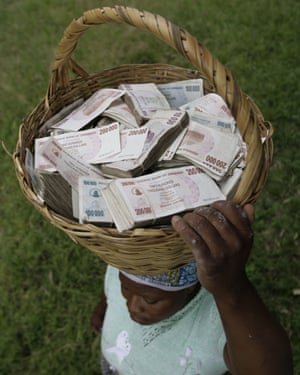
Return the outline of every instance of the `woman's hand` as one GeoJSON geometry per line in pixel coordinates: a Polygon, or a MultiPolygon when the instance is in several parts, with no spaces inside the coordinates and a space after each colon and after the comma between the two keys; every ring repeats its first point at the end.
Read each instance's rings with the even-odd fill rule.
{"type": "Polygon", "coordinates": [[[254,218],[254,210],[253,206],[248,204],[244,208],[231,202],[225,201],[218,201],[207,207],[200,207],[182,217],[176,215],[172,219],[172,224],[174,228],[192,249],[197,263],[198,277],[201,285],[216,296],[225,296],[233,291],[242,284],[245,279],[245,267],[253,241],[253,235],[251,227],[251,223],[254,218]]]}

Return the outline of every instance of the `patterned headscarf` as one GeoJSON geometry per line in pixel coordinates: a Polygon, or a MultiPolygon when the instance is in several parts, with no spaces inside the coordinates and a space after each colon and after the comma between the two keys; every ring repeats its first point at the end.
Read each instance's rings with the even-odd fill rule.
{"type": "Polygon", "coordinates": [[[195,285],[198,281],[196,262],[192,260],[192,262],[179,268],[175,270],[159,274],[154,276],[148,275],[135,275],[122,271],[120,271],[124,276],[137,283],[158,288],[167,291],[176,291],[184,289],[190,286],[195,285]]]}

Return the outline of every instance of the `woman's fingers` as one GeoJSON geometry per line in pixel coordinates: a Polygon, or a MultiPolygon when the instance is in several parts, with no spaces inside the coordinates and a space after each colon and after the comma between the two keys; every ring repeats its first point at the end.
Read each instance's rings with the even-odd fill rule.
{"type": "Polygon", "coordinates": [[[209,256],[209,250],[205,242],[202,238],[200,234],[196,231],[194,229],[186,220],[187,214],[183,218],[177,215],[172,217],[171,222],[174,228],[179,234],[181,237],[193,251],[197,250],[197,254],[194,255],[198,258],[195,260],[200,260],[209,256]]]}
{"type": "Polygon", "coordinates": [[[231,231],[230,224],[226,220],[223,214],[214,209],[209,207],[205,207],[184,216],[185,220],[201,238],[209,252],[209,255],[216,259],[223,258],[226,245],[222,236],[223,230],[226,234],[231,231]]]}
{"type": "Polygon", "coordinates": [[[192,248],[197,264],[198,276],[202,285],[212,292],[217,293],[221,291],[228,290],[239,280],[244,273],[246,263],[252,243],[252,233],[250,220],[252,220],[254,212],[252,206],[246,206],[245,210],[233,203],[225,201],[218,201],[208,207],[200,207],[182,217],[176,215],[172,219],[172,224],[174,228],[184,240],[192,248]]]}
{"type": "Polygon", "coordinates": [[[214,202],[210,207],[201,207],[196,209],[192,212],[187,214],[182,218],[176,215],[172,220],[173,227],[193,250],[197,250],[197,257],[203,257],[208,258],[211,256],[217,259],[241,251],[247,251],[252,243],[253,235],[250,222],[254,217],[254,210],[252,205],[246,205],[244,210],[241,206],[225,201],[214,202]]]}
{"type": "Polygon", "coordinates": [[[213,203],[211,207],[216,209],[223,214],[231,225],[232,231],[227,233],[223,231],[221,233],[222,236],[228,244],[232,249],[232,251],[248,251],[252,245],[253,239],[253,233],[250,220],[254,220],[254,209],[252,205],[246,205],[245,210],[240,206],[227,201],[221,201],[213,203]]]}

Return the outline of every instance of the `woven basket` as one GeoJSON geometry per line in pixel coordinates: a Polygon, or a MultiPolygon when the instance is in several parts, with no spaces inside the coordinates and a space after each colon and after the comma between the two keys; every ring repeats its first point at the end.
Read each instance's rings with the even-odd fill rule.
{"type": "Polygon", "coordinates": [[[34,139],[43,123],[64,107],[79,98],[87,98],[102,87],[116,87],[121,83],[143,83],[148,82],[161,83],[202,77],[205,81],[205,92],[215,92],[222,96],[230,108],[248,148],[247,164],[234,197],[235,202],[242,204],[255,202],[266,180],[272,157],[273,150],[271,137],[272,133],[272,126],[265,121],[261,112],[254,102],[244,94],[234,79],[229,69],[222,65],[206,48],[187,32],[158,15],[128,7],[118,6],[112,8],[106,7],[87,11],[67,27],[58,47],[46,96],[26,118],[20,126],[14,159],[16,172],[21,188],[26,197],[47,220],[65,232],[73,239],[100,256],[105,262],[132,273],[141,274],[155,274],[176,268],[191,261],[193,256],[191,251],[171,227],[151,228],[138,228],[120,233],[114,228],[101,227],[89,224],[80,224],[55,212],[40,201],[34,192],[24,165],[26,148],[33,150],[34,139]],[[125,23],[153,34],[175,49],[198,69],[192,70],[164,64],[124,65],[95,74],[88,74],[73,60],[71,56],[82,33],[91,27],[107,23],[125,23]],[[77,75],[75,79],[70,78],[71,71],[77,75]]]}

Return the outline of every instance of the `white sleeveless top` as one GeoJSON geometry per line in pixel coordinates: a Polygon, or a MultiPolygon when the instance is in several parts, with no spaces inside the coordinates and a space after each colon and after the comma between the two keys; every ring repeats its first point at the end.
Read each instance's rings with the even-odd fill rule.
{"type": "Polygon", "coordinates": [[[223,375],[227,370],[223,357],[223,351],[226,340],[219,314],[213,298],[209,292],[202,288],[196,296],[182,309],[170,317],[158,323],[150,325],[141,325],[131,320],[126,306],[126,302],[122,294],[117,269],[108,266],[105,278],[105,291],[108,305],[103,326],[101,343],[102,353],[111,366],[121,375],[223,375]]]}

